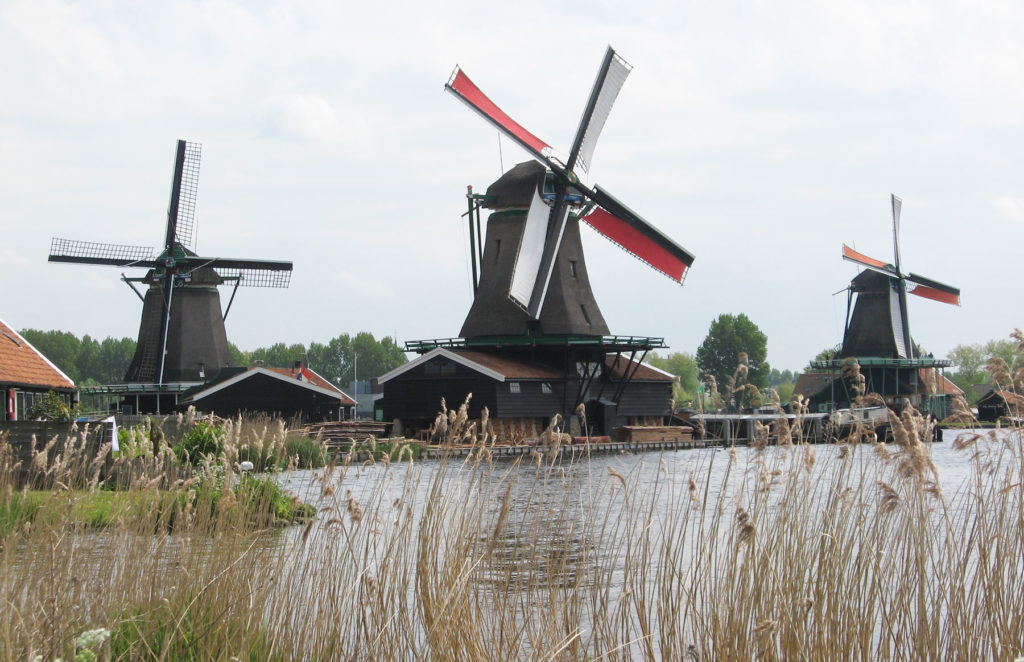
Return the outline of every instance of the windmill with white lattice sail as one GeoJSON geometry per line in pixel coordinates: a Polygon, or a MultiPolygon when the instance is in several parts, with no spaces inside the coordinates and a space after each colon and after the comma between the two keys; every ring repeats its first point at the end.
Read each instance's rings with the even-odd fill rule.
{"type": "Polygon", "coordinates": [[[607,49],[567,158],[562,162],[549,145],[514,121],[494,103],[457,67],[444,89],[457,97],[526,151],[536,161],[518,165],[489,187],[485,196],[470,196],[494,213],[488,223],[486,247],[473,247],[474,274],[479,259],[481,271],[478,284],[474,275],[475,301],[462,330],[463,337],[518,334],[526,327],[539,334],[592,335],[608,331],[591,291],[579,236],[579,219],[647,264],[681,284],[694,256],[599,186],[584,186],[575,171],[589,171],[597,141],[613,104],[631,68],[612,48],[607,49]]]}
{"type": "MultiPolygon", "coordinates": [[[[900,247],[900,222],[902,199],[891,194],[893,226],[894,260],[890,263],[867,256],[844,244],[841,257],[864,268],[851,282],[848,288],[847,314],[843,342],[837,357],[829,361],[819,361],[814,367],[839,370],[843,362],[849,363],[855,360],[865,378],[867,391],[882,395],[891,409],[900,410],[907,400],[916,406],[927,402],[928,380],[933,382],[931,390],[935,390],[936,375],[928,372],[948,366],[951,362],[919,355],[910,333],[907,297],[908,293],[935,301],[955,305],[960,305],[960,289],[903,270],[900,247]]],[[[819,398],[811,398],[826,402],[833,394],[819,398]]],[[[849,399],[843,393],[838,400],[849,399]]],[[[836,383],[829,386],[834,391],[836,383]]]]}
{"type": "Polygon", "coordinates": [[[172,184],[162,247],[159,252],[146,247],[53,238],[48,261],[148,270],[144,277],[121,277],[144,302],[136,351],[125,378],[126,382],[162,386],[174,383],[202,382],[230,364],[224,321],[239,286],[264,287],[288,287],[292,270],[292,262],[198,255],[194,250],[195,208],[201,152],[201,144],[179,140],[176,147],[172,184]],[[218,287],[223,284],[233,284],[234,288],[226,310],[222,311],[218,287]],[[134,286],[133,282],[149,285],[144,297],[134,286]]]}

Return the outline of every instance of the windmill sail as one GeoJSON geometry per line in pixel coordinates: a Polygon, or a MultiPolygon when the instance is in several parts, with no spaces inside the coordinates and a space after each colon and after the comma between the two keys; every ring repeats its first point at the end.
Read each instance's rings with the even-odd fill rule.
{"type": "Polygon", "coordinates": [[[912,273],[906,277],[908,293],[944,303],[955,305],[960,305],[960,289],[934,281],[912,273]]]}
{"type": "Polygon", "coordinates": [[[673,241],[602,189],[595,186],[593,198],[600,206],[581,218],[602,235],[653,268],[679,283],[683,282],[687,270],[694,260],[694,256],[673,241]]]}
{"type": "Polygon", "coordinates": [[[592,101],[588,106],[581,122],[573,149],[576,157],[575,162],[567,165],[570,170],[578,165],[583,171],[589,171],[597,141],[602,131],[615,100],[631,69],[630,65],[609,47],[605,59],[599,72],[592,93],[592,101]]]}
{"type": "Polygon", "coordinates": [[[539,320],[552,279],[555,263],[567,225],[569,207],[579,204],[567,194],[580,194],[584,204],[597,203],[582,219],[597,231],[654,268],[682,283],[687,269],[693,263],[693,256],[606,192],[596,187],[592,190],[580,183],[574,172],[577,165],[585,170],[590,168],[597,141],[631,67],[609,47],[602,62],[578,127],[568,159],[564,164],[552,157],[552,147],[512,119],[492,101],[457,66],[445,88],[523,148],[535,159],[547,167],[553,175],[555,195],[545,222],[541,198],[531,198],[527,222],[518,245],[509,298],[527,311],[532,320],[539,320]],[[527,269],[535,270],[537,274],[526,274],[527,269]]]}
{"type": "Polygon", "coordinates": [[[457,67],[445,88],[510,138],[519,144],[537,159],[547,164],[551,148],[547,143],[537,137],[513,120],[482,92],[465,74],[462,70],[457,67]]]}
{"type": "Polygon", "coordinates": [[[60,238],[53,238],[48,261],[55,262],[104,265],[122,267],[140,266],[150,268],[154,266],[154,254],[152,248],[147,247],[83,241],[60,238]]]}
{"type": "Polygon", "coordinates": [[[535,191],[530,205],[516,257],[509,294],[513,301],[526,310],[529,306],[531,294],[534,290],[539,274],[540,263],[546,241],[549,216],[551,210],[538,191],[535,191]]]}
{"type": "Polygon", "coordinates": [[[167,231],[165,237],[165,249],[170,249],[176,242],[193,249],[195,218],[194,213],[197,195],[199,170],[201,155],[201,144],[182,140],[177,140],[176,155],[168,211],[167,231]]]}

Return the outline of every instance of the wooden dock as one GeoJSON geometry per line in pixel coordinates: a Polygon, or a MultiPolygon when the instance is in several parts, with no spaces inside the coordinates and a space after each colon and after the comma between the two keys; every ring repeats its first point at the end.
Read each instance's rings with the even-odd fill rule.
{"type": "MultiPolygon", "coordinates": [[[[644,452],[691,449],[718,444],[706,444],[704,440],[691,439],[687,441],[614,442],[584,443],[562,444],[556,447],[537,445],[495,445],[486,447],[492,456],[498,458],[529,455],[535,452],[546,454],[554,451],[564,459],[579,459],[588,455],[605,454],[630,454],[644,452]]],[[[481,446],[463,446],[424,446],[421,451],[421,459],[439,459],[443,457],[464,457],[474,450],[479,450],[481,446]]]]}

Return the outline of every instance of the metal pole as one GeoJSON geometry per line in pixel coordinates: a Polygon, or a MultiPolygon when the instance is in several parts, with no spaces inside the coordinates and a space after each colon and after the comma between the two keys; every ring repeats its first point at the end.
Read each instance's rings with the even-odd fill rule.
{"type": "Polygon", "coordinates": [[[472,186],[467,186],[467,194],[469,233],[470,249],[472,272],[472,282],[474,295],[476,294],[478,281],[477,268],[476,240],[474,224],[474,216],[473,211],[474,203],[473,199],[472,186]]]}

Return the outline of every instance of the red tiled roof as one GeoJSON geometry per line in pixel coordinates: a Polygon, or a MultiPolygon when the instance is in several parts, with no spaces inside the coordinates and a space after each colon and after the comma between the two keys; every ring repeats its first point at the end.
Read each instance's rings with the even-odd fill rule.
{"type": "Polygon", "coordinates": [[[819,392],[828,385],[834,377],[825,372],[813,372],[809,373],[803,373],[798,377],[794,386],[793,395],[802,395],[805,397],[809,397],[819,392]]]}
{"type": "Polygon", "coordinates": [[[522,379],[557,379],[561,377],[560,373],[544,366],[519,362],[487,353],[465,350],[451,350],[456,354],[472,362],[500,373],[507,378],[522,379]]]}
{"type": "MultiPolygon", "coordinates": [[[[964,394],[964,391],[948,378],[944,375],[939,374],[935,380],[935,395],[951,395],[964,394]]],[[[919,377],[922,384],[928,384],[928,374],[931,370],[927,368],[923,368],[919,370],[919,377]]]]}
{"type": "Polygon", "coordinates": [[[631,361],[623,356],[607,356],[605,362],[610,369],[613,379],[623,379],[627,369],[632,376],[631,380],[642,381],[664,381],[669,382],[674,381],[675,377],[642,363],[637,367],[637,361],[631,361]],[[637,368],[634,375],[633,368],[637,368]]]}
{"type": "MultiPolygon", "coordinates": [[[[349,396],[340,389],[320,375],[308,367],[303,366],[303,371],[308,377],[308,383],[337,393],[339,397],[344,405],[355,405],[356,401],[349,396]]],[[[297,378],[298,372],[296,368],[278,368],[266,367],[267,370],[292,378],[297,378]]]]}
{"type": "Polygon", "coordinates": [[[0,320],[0,383],[60,389],[74,389],[74,384],[70,379],[7,324],[0,320]]]}

